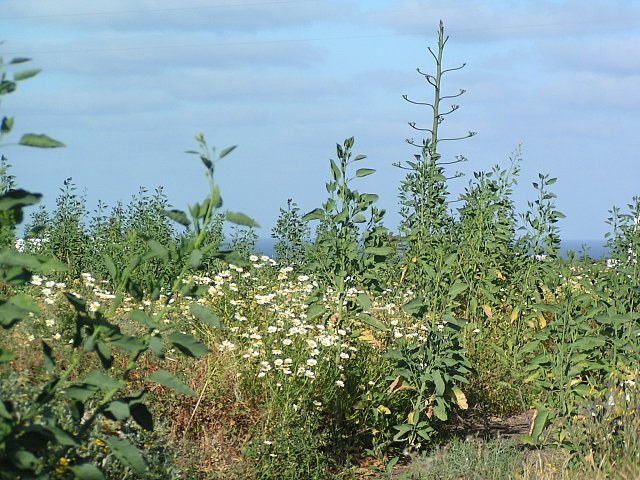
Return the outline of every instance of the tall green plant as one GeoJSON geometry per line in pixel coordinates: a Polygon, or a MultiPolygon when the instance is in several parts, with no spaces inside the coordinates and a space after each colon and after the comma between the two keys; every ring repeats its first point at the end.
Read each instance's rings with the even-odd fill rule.
{"type": "Polygon", "coordinates": [[[315,220],[320,222],[317,228],[315,241],[308,249],[309,267],[317,276],[322,286],[331,289],[339,295],[339,317],[348,312],[349,304],[345,305],[346,295],[351,289],[364,288],[370,291],[380,289],[383,282],[377,267],[393,250],[381,241],[387,231],[382,222],[385,211],[376,209],[373,204],[379,199],[376,194],[360,193],[351,187],[352,180],[376,173],[372,168],[357,168],[353,177],[349,171],[354,163],[364,160],[367,156],[359,155],[352,158],[353,137],[344,140],[343,145],[337,144],[338,162],[330,159],[331,173],[331,180],[325,184],[329,197],[322,207],[309,212],[302,219],[307,222],[315,220]]]}
{"type": "MultiPolygon", "coordinates": [[[[416,131],[429,133],[428,137],[417,143],[412,139],[407,139],[408,143],[420,149],[420,154],[415,156],[415,161],[408,161],[404,164],[398,163],[394,165],[408,172],[400,187],[400,213],[401,217],[400,230],[405,246],[404,279],[415,288],[427,290],[433,288],[431,276],[424,266],[432,265],[453,252],[451,234],[453,220],[448,210],[448,179],[445,172],[445,166],[465,161],[465,157],[458,157],[452,161],[443,161],[439,152],[439,147],[442,142],[468,138],[476,134],[471,132],[464,136],[456,138],[446,138],[439,136],[439,126],[448,115],[458,110],[459,106],[454,104],[444,112],[441,107],[441,101],[459,97],[464,94],[464,89],[454,95],[443,95],[442,90],[442,81],[445,74],[462,68],[466,65],[454,68],[443,69],[443,57],[444,49],[449,37],[445,37],[443,23],[439,22],[437,52],[428,49],[435,61],[435,76],[416,69],[433,89],[433,103],[412,101],[404,94],[403,99],[413,104],[430,107],[432,127],[418,127],[414,121],[408,124],[416,131]]],[[[461,176],[456,173],[454,177],[461,176]]]]}

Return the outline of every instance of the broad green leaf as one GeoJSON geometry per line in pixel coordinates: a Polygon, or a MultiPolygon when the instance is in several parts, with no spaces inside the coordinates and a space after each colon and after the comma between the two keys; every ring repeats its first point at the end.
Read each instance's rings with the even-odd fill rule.
{"type": "Polygon", "coordinates": [[[416,298],[411,300],[405,304],[404,304],[402,308],[405,312],[415,316],[419,314],[424,304],[424,300],[420,297],[416,297],[416,298]]]}
{"type": "Polygon", "coordinates": [[[163,245],[155,239],[148,239],[147,243],[152,253],[164,263],[167,264],[169,261],[169,251],[167,247],[163,245]]]}
{"type": "Polygon", "coordinates": [[[211,195],[212,207],[216,209],[218,209],[222,207],[223,203],[219,187],[215,185],[212,190],[211,195]]]}
{"type": "Polygon", "coordinates": [[[81,464],[69,467],[69,468],[74,475],[76,480],[106,480],[103,473],[94,465],[89,463],[81,464]]]}
{"type": "Polygon", "coordinates": [[[387,256],[393,253],[394,249],[390,247],[366,247],[364,251],[364,253],[370,254],[378,256],[387,256]]]}
{"type": "Polygon", "coordinates": [[[200,267],[202,263],[203,255],[202,251],[198,249],[194,249],[191,253],[189,257],[189,266],[192,268],[196,269],[200,267]]]}
{"type": "Polygon", "coordinates": [[[377,330],[382,331],[386,331],[389,329],[381,321],[365,313],[361,313],[358,317],[360,320],[376,329],[377,330]]]}
{"type": "Polygon", "coordinates": [[[325,315],[327,311],[326,307],[320,303],[317,303],[310,305],[307,311],[306,315],[306,319],[309,323],[313,321],[319,317],[325,315]]]}
{"type": "Polygon", "coordinates": [[[42,69],[27,69],[29,70],[25,70],[18,72],[17,71],[14,75],[14,81],[21,81],[35,76],[42,71],[40,70],[42,69]]]}
{"type": "Polygon", "coordinates": [[[146,470],[146,466],[143,457],[135,446],[128,439],[118,439],[114,437],[109,437],[105,439],[109,448],[114,455],[123,465],[128,466],[139,476],[143,476],[146,470]]]}
{"type": "Polygon", "coordinates": [[[189,307],[191,314],[195,316],[199,320],[206,324],[215,329],[221,329],[221,323],[219,317],[210,310],[196,303],[192,303],[189,307]]]}
{"type": "Polygon", "coordinates": [[[353,222],[356,223],[364,223],[366,222],[366,218],[364,214],[360,213],[357,213],[353,218],[353,222]]]}
{"type": "Polygon", "coordinates": [[[441,396],[443,396],[445,391],[445,383],[440,372],[438,370],[434,370],[432,373],[432,377],[434,381],[436,395],[441,396]]]}
{"type": "Polygon", "coordinates": [[[369,297],[366,293],[361,293],[357,295],[356,300],[357,302],[365,311],[371,308],[372,303],[370,298],[369,297]]]}
{"type": "Polygon", "coordinates": [[[189,227],[191,223],[187,216],[184,212],[180,210],[175,209],[173,210],[165,210],[164,215],[185,227],[189,227]]]}
{"type": "Polygon", "coordinates": [[[439,399],[436,399],[436,404],[433,408],[433,412],[436,416],[436,417],[442,421],[447,421],[448,417],[445,404],[439,399]]]}
{"type": "Polygon", "coordinates": [[[449,298],[456,298],[457,296],[468,288],[468,284],[466,283],[456,283],[449,288],[449,292],[448,294],[449,298]]]}
{"type": "Polygon", "coordinates": [[[176,391],[184,394],[190,396],[196,396],[195,392],[176,377],[170,373],[164,370],[159,370],[150,375],[149,380],[153,382],[170,388],[176,391]]]}
{"type": "Polygon", "coordinates": [[[93,397],[98,390],[96,386],[92,385],[82,384],[76,384],[68,387],[63,390],[62,393],[66,397],[86,403],[89,399],[93,397]]]}
{"type": "Polygon", "coordinates": [[[117,273],[117,269],[114,262],[111,257],[107,254],[103,254],[103,261],[111,278],[111,280],[115,283],[117,283],[118,279],[117,273]]]}
{"type": "Polygon", "coordinates": [[[540,439],[549,417],[549,410],[541,405],[537,405],[536,411],[532,422],[531,431],[530,435],[535,442],[538,442],[540,439]]]}
{"type": "Polygon", "coordinates": [[[164,343],[163,338],[159,336],[154,335],[149,338],[149,347],[152,352],[160,359],[164,359],[164,355],[163,348],[164,343]]]}
{"type": "Polygon", "coordinates": [[[324,210],[320,208],[316,208],[302,217],[302,221],[307,222],[314,220],[322,220],[324,219],[326,214],[324,210]]]}
{"type": "Polygon", "coordinates": [[[129,318],[135,321],[148,328],[153,329],[159,328],[159,325],[156,320],[149,316],[148,313],[142,310],[134,310],[129,314],[129,318]]]}
{"type": "Polygon", "coordinates": [[[49,434],[47,435],[57,443],[57,444],[69,446],[79,446],[78,441],[74,438],[67,432],[58,427],[52,426],[42,426],[41,428],[49,434]]]}
{"type": "Polygon", "coordinates": [[[231,222],[237,225],[245,226],[255,228],[259,228],[259,224],[254,220],[248,216],[240,212],[236,212],[227,211],[225,214],[226,219],[231,222]]]}
{"type": "Polygon", "coordinates": [[[65,147],[65,144],[56,140],[51,138],[44,134],[24,134],[19,141],[20,145],[39,148],[54,148],[65,147]]]}
{"type": "Polygon", "coordinates": [[[367,168],[361,168],[356,171],[356,177],[365,177],[372,174],[376,172],[376,170],[375,169],[367,168]]]}
{"type": "Polygon", "coordinates": [[[115,400],[110,402],[109,406],[107,407],[106,411],[111,413],[115,419],[122,421],[127,420],[130,416],[130,410],[128,402],[126,402],[119,400],[115,400]]]}
{"type": "Polygon", "coordinates": [[[192,336],[180,333],[172,333],[167,339],[170,343],[180,350],[184,354],[190,357],[201,357],[209,352],[208,348],[203,344],[192,337],[192,336]]]}
{"type": "Polygon", "coordinates": [[[30,452],[22,449],[13,453],[12,456],[13,463],[18,469],[25,470],[31,470],[35,469],[38,464],[38,459],[30,452]]]}
{"type": "Polygon", "coordinates": [[[85,382],[86,384],[95,386],[97,388],[104,391],[106,390],[117,389],[121,388],[123,386],[123,382],[119,380],[114,379],[110,377],[98,370],[94,370],[86,377],[85,382]]]}
{"type": "Polygon", "coordinates": [[[141,340],[134,336],[119,334],[114,334],[111,339],[111,344],[116,346],[128,352],[135,354],[146,349],[146,345],[141,340]]]}

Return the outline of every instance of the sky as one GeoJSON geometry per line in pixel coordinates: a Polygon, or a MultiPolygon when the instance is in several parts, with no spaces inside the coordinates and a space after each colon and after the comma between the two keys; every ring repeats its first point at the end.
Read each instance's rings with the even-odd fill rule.
{"type": "Polygon", "coordinates": [[[640,191],[640,167],[638,155],[640,114],[640,0],[456,0],[133,0],[0,0],[0,56],[5,60],[26,55],[42,73],[21,83],[16,92],[2,98],[2,115],[17,117],[13,132],[3,143],[15,142],[23,132],[44,133],[67,144],[65,149],[44,150],[5,146],[1,149],[11,162],[20,187],[45,194],[45,204],[52,209],[65,179],[71,176],[92,211],[99,200],[113,206],[118,200],[127,203],[142,185],[151,191],[161,185],[173,206],[182,209],[204,198],[208,189],[201,161],[183,152],[196,148],[194,136],[201,132],[218,150],[234,144],[239,147],[215,167],[226,209],[247,213],[261,225],[258,235],[267,237],[290,197],[304,213],[320,206],[327,196],[324,186],[330,175],[329,158],[336,158],[336,144],[355,136],[354,154],[368,155],[359,166],[377,169],[377,173],[353,183],[360,192],[377,193],[387,213],[385,223],[394,231],[399,221],[398,190],[404,172],[391,164],[413,159],[416,150],[405,141],[423,138],[408,125],[430,126],[430,110],[404,101],[403,94],[415,101],[430,101],[434,93],[416,69],[433,73],[434,64],[427,47],[436,48],[438,22],[442,19],[448,39],[444,55],[444,67],[467,66],[444,76],[444,94],[467,93],[453,101],[461,107],[441,124],[440,136],[457,137],[476,130],[476,137],[441,145],[444,160],[464,156],[469,160],[452,168],[466,175],[449,182],[452,201],[464,190],[473,174],[497,164],[507,168],[511,153],[521,144],[522,169],[513,197],[520,212],[536,197],[532,184],[542,172],[558,179],[553,188],[558,209],[567,216],[559,224],[563,239],[600,239],[611,229],[605,222],[613,205],[624,209],[640,191]]]}

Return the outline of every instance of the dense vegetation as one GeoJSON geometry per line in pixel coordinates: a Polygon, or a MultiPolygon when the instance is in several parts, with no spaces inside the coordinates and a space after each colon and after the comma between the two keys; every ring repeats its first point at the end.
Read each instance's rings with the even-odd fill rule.
{"type": "MultiPolygon", "coordinates": [[[[508,166],[475,173],[457,202],[451,204],[446,167],[465,158],[444,161],[439,152],[441,122],[459,107],[441,107],[441,102],[464,94],[444,95],[441,81],[448,72],[442,61],[446,41],[440,24],[434,74],[419,72],[435,92],[432,102],[409,101],[429,110],[431,126],[409,125],[428,137],[417,142],[415,158],[397,166],[407,172],[399,188],[401,223],[396,235],[386,228],[377,195],[355,189],[376,171],[366,166],[364,155],[355,155],[353,137],[338,145],[326,185],[327,201],[304,216],[291,200],[274,226],[275,259],[256,253],[255,221],[242,213],[222,211],[222,196],[214,177],[217,162],[232,153],[233,147],[217,152],[198,134],[196,155],[203,164],[209,182],[204,200],[184,211],[172,209],[161,188],[152,193],[143,189],[127,204],[101,205],[91,214],[71,179],[66,180],[52,213],[41,207],[26,221],[24,209],[39,202],[41,196],[19,188],[4,155],[0,167],[0,325],[0,478],[224,478],[287,479],[384,477],[398,478],[566,478],[572,475],[632,478],[640,473],[640,408],[636,385],[640,355],[640,198],[635,197],[626,210],[611,210],[608,260],[560,255],[559,218],[552,190],[555,179],[542,173],[533,184],[535,196],[524,213],[517,213],[511,197],[519,174],[521,157],[516,149],[508,166]],[[513,438],[490,440],[472,435],[479,425],[525,412],[531,429],[513,438]]],[[[38,70],[19,70],[28,59],[19,58],[2,65],[1,95],[9,94],[38,70]]],[[[25,134],[18,143],[28,147],[56,148],[64,145],[44,135],[25,134]]],[[[0,139],[12,134],[14,119],[3,116],[0,139]]]]}

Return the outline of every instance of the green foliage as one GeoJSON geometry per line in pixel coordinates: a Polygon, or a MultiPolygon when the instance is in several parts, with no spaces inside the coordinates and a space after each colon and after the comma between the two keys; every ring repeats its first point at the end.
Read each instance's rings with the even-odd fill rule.
{"type": "Polygon", "coordinates": [[[271,237],[277,240],[274,246],[275,256],[276,260],[282,264],[302,269],[304,265],[306,245],[310,243],[310,229],[307,223],[303,221],[297,205],[292,199],[288,199],[286,210],[281,208],[279,216],[275,225],[271,232],[271,237]]]}
{"type": "Polygon", "coordinates": [[[431,330],[425,333],[425,339],[420,343],[402,339],[397,342],[397,347],[385,355],[395,361],[396,365],[392,375],[386,379],[393,382],[390,387],[391,394],[401,394],[409,397],[411,408],[404,422],[394,426],[397,432],[393,439],[411,449],[420,449],[423,445],[429,445],[436,432],[434,425],[437,421],[446,422],[454,405],[464,409],[468,408],[466,397],[458,385],[468,383],[471,367],[460,344],[463,323],[449,316],[442,319],[440,323],[433,323],[431,330]]]}
{"type": "MultiPolygon", "coordinates": [[[[429,133],[430,137],[417,144],[413,139],[407,139],[408,143],[420,149],[420,154],[415,156],[415,161],[408,161],[404,164],[398,163],[393,165],[408,171],[400,186],[400,213],[401,217],[400,232],[403,236],[404,250],[403,280],[421,293],[437,288],[437,284],[431,282],[434,276],[430,270],[435,263],[440,263],[455,250],[452,236],[453,220],[448,211],[448,192],[445,166],[466,161],[465,157],[459,157],[453,161],[443,162],[438,151],[439,143],[474,136],[474,132],[459,138],[440,138],[438,132],[439,126],[446,116],[457,110],[460,106],[453,104],[447,112],[441,111],[440,104],[442,100],[455,98],[465,94],[464,89],[454,95],[443,95],[441,82],[444,74],[463,68],[464,64],[460,67],[443,70],[442,57],[448,37],[444,38],[444,28],[441,21],[438,32],[437,54],[428,48],[436,64],[436,76],[417,70],[434,90],[433,103],[411,101],[405,94],[404,99],[411,103],[429,107],[432,114],[432,128],[417,127],[415,121],[408,124],[416,131],[429,133]]],[[[455,173],[454,178],[462,175],[455,173]]]]}
{"type": "MultiPolygon", "coordinates": [[[[386,257],[394,253],[392,248],[386,244],[387,231],[383,224],[384,210],[378,210],[374,205],[378,199],[376,194],[360,193],[350,187],[354,179],[372,174],[375,170],[367,168],[358,168],[352,178],[349,171],[353,164],[363,160],[367,157],[359,154],[352,158],[353,137],[336,146],[338,161],[330,160],[331,179],[325,186],[330,198],[321,206],[303,216],[303,221],[309,222],[315,220],[319,222],[314,243],[307,249],[308,265],[311,271],[317,275],[321,287],[328,288],[337,293],[344,300],[348,291],[353,288],[363,287],[368,291],[378,291],[382,289],[383,282],[380,268],[386,257]]],[[[342,307],[339,314],[342,318],[342,307]]]]}

